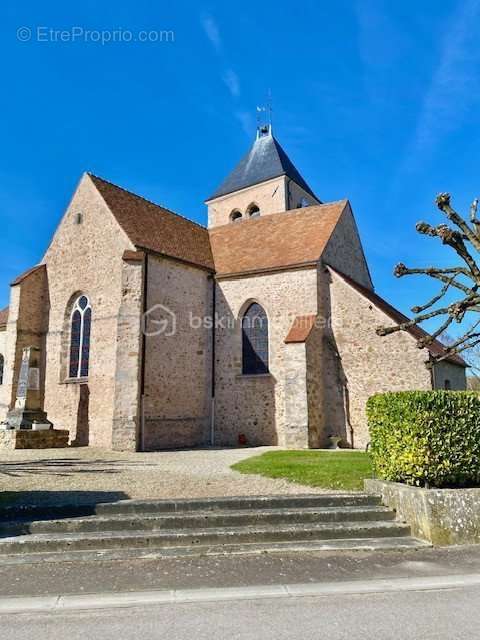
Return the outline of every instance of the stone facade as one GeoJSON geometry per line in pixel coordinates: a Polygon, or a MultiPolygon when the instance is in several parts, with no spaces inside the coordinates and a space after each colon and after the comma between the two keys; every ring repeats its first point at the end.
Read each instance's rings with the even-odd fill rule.
{"type": "Polygon", "coordinates": [[[80,443],[110,448],[112,444],[112,432],[115,389],[118,315],[122,299],[122,284],[123,252],[135,247],[119,226],[87,175],[82,180],[57,230],[43,261],[48,268],[49,309],[48,332],[46,342],[46,382],[45,409],[56,428],[69,429],[73,442],[77,440],[77,431],[81,431],[80,443]],[[80,294],[86,295],[92,307],[91,364],[88,381],[69,379],[68,364],[71,308],[80,294]],[[82,411],[82,402],[88,402],[88,408],[82,411]]]}
{"type": "Polygon", "coordinates": [[[281,176],[273,179],[212,200],[208,201],[208,226],[211,228],[232,222],[232,212],[240,212],[242,216],[241,221],[248,219],[248,208],[252,203],[259,207],[261,215],[268,215],[302,207],[301,200],[305,198],[305,204],[319,204],[316,200],[300,186],[285,176],[281,176]]]}
{"type": "Polygon", "coordinates": [[[445,361],[441,361],[434,365],[433,370],[433,387],[437,389],[466,390],[466,382],[465,369],[445,361]]]}
{"type": "MultiPolygon", "coordinates": [[[[217,313],[224,326],[217,327],[215,368],[216,372],[215,440],[218,444],[236,445],[240,435],[244,435],[248,443],[254,445],[287,445],[285,396],[286,374],[291,379],[292,367],[305,377],[304,359],[287,363],[287,354],[293,350],[283,343],[296,315],[317,314],[317,277],[315,268],[260,275],[254,277],[219,280],[217,288],[217,313]],[[248,306],[254,301],[259,303],[267,312],[269,328],[269,375],[242,375],[242,356],[241,319],[248,306]]],[[[302,436],[300,439],[305,446],[306,437],[302,436]]]]}
{"type": "Polygon", "coordinates": [[[341,436],[347,446],[364,447],[369,440],[364,406],[369,396],[380,391],[439,388],[465,389],[465,369],[448,361],[434,366],[433,375],[424,367],[429,352],[417,348],[415,338],[404,332],[382,339],[375,334],[375,327],[392,321],[385,310],[373,302],[373,286],[356,224],[348,200],[320,205],[271,134],[251,157],[265,179],[245,182],[251,164],[232,174],[242,187],[230,193],[231,182],[215,193],[228,193],[208,201],[209,228],[222,227],[211,231],[95,176],[84,175],[40,265],[13,282],[6,330],[0,330],[0,351],[5,357],[4,383],[0,388],[0,421],[14,403],[23,348],[32,346],[41,353],[39,395],[48,417],[57,429],[70,431],[70,443],[133,451],[206,445],[278,445],[290,448],[324,447],[332,436],[341,436]],[[242,317],[252,303],[262,306],[268,320],[268,367],[255,375],[242,374],[242,317]],[[72,315],[81,296],[87,299],[92,311],[88,376],[82,373],[75,356],[75,340],[82,341],[83,330],[72,330],[72,315]],[[310,318],[309,329],[300,337],[292,328],[300,317],[310,318]],[[252,203],[260,209],[260,219],[244,217],[252,203]],[[242,213],[243,222],[229,223],[232,210],[242,213]]]}
{"type": "MultiPolygon", "coordinates": [[[[335,228],[323,253],[322,259],[322,263],[337,269],[348,276],[352,278],[368,289],[373,289],[373,285],[355,220],[349,203],[347,203],[345,210],[335,228]]],[[[319,284],[321,287],[322,281],[319,277],[319,284]]]]}
{"type": "Polygon", "coordinates": [[[365,409],[366,402],[371,395],[381,392],[432,388],[431,374],[425,365],[429,352],[417,348],[416,341],[410,334],[399,332],[386,338],[377,336],[375,330],[376,326],[393,324],[391,319],[362,296],[331,270],[323,271],[323,284],[329,298],[329,315],[331,319],[331,328],[324,337],[329,344],[330,353],[329,374],[325,381],[325,405],[327,429],[333,433],[344,436],[351,444],[352,433],[354,447],[364,447],[369,440],[365,409]],[[343,381],[342,387],[338,383],[339,379],[343,381]]]}
{"type": "Polygon", "coordinates": [[[6,328],[4,329],[0,328],[0,354],[4,359],[4,363],[3,378],[2,383],[0,386],[0,423],[5,419],[8,409],[9,403],[9,399],[5,396],[7,396],[7,388],[5,383],[5,379],[7,374],[7,368],[5,363],[6,351],[6,337],[7,335],[6,328]]]}
{"type": "Polygon", "coordinates": [[[145,357],[144,419],[143,449],[153,449],[195,446],[208,443],[210,436],[212,382],[212,331],[207,321],[213,317],[213,279],[207,271],[164,258],[150,256],[148,266],[148,315],[145,357]],[[165,322],[166,329],[158,335],[154,335],[159,322],[165,322]]]}

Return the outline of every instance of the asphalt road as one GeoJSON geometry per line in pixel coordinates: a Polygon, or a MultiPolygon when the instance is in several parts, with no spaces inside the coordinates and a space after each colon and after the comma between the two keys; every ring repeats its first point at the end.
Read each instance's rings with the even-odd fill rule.
{"type": "Polygon", "coordinates": [[[72,610],[35,613],[30,612],[0,615],[0,633],[2,640],[54,640],[65,637],[71,640],[128,640],[132,639],[209,640],[281,640],[285,639],[372,640],[433,640],[478,639],[480,626],[480,585],[440,587],[433,582],[429,588],[426,584],[419,590],[401,589],[382,592],[347,593],[337,592],[315,597],[290,595],[271,598],[261,594],[244,599],[208,599],[204,601],[157,604],[128,606],[99,609],[95,607],[79,611],[72,610]]]}

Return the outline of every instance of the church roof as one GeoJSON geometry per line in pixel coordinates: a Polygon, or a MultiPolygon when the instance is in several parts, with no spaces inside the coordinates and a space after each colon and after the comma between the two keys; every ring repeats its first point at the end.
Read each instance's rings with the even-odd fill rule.
{"type": "Polygon", "coordinates": [[[131,241],[137,247],[142,248],[211,270],[214,268],[208,233],[206,228],[175,213],[96,176],[88,174],[119,224],[131,241]]]}
{"type": "Polygon", "coordinates": [[[299,343],[305,343],[316,323],[317,316],[313,314],[310,315],[296,316],[292,325],[284,341],[286,344],[299,343]]]}
{"type": "Polygon", "coordinates": [[[46,268],[46,264],[39,264],[35,266],[28,269],[14,279],[10,284],[10,286],[15,286],[22,283],[27,277],[38,271],[46,268]]]}
{"type": "Polygon", "coordinates": [[[347,199],[337,202],[313,206],[265,216],[242,222],[219,226],[210,230],[210,238],[216,271],[219,276],[243,274],[316,264],[320,258],[343,212],[348,206],[347,199]]]}
{"type": "MultiPolygon", "coordinates": [[[[366,288],[355,281],[348,276],[329,266],[329,269],[340,277],[349,285],[378,308],[397,324],[400,324],[410,319],[377,294],[371,290],[366,288]]],[[[445,347],[438,339],[425,346],[432,356],[442,356],[445,352],[445,347]]],[[[419,326],[415,325],[405,331],[417,340],[427,337],[429,334],[419,326]]],[[[447,361],[463,367],[469,366],[459,354],[454,354],[444,359],[447,361]]]]}
{"type": "Polygon", "coordinates": [[[207,201],[211,200],[283,175],[288,176],[307,192],[317,199],[315,195],[298,171],[274,136],[270,133],[258,137],[249,151],[213,194],[207,201]]]}

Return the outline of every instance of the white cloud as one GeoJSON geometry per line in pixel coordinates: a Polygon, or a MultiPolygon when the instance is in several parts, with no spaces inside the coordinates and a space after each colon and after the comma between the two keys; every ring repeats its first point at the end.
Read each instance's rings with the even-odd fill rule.
{"type": "Polygon", "coordinates": [[[201,19],[201,23],[207,37],[217,52],[220,52],[222,48],[222,43],[219,29],[217,24],[214,18],[210,15],[204,15],[201,19]]]}
{"type": "Polygon", "coordinates": [[[240,84],[239,79],[236,73],[231,69],[227,69],[222,78],[225,84],[233,97],[239,97],[240,93],[240,84]]]}
{"type": "Polygon", "coordinates": [[[472,105],[478,99],[480,88],[477,75],[477,67],[480,57],[478,52],[477,37],[475,26],[480,16],[480,0],[468,0],[460,3],[460,8],[449,22],[449,26],[445,31],[439,62],[426,92],[409,152],[413,155],[429,151],[443,135],[455,130],[462,123],[462,118],[472,105]]]}
{"type": "Polygon", "coordinates": [[[236,111],[234,114],[237,119],[240,123],[244,131],[249,138],[251,137],[254,130],[255,130],[255,126],[253,116],[251,112],[245,111],[236,111]]]}

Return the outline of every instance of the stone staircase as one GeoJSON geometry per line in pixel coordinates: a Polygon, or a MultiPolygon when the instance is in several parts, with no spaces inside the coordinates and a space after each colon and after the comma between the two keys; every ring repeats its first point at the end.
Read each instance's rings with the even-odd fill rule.
{"type": "Polygon", "coordinates": [[[4,508],[0,522],[0,561],[21,554],[42,554],[52,558],[69,553],[124,553],[172,555],[247,553],[305,550],[353,550],[414,548],[426,544],[411,537],[409,526],[395,520],[395,513],[382,506],[379,497],[365,494],[326,494],[320,495],[268,496],[171,500],[130,500],[92,505],[71,505],[48,507],[4,508]]]}

